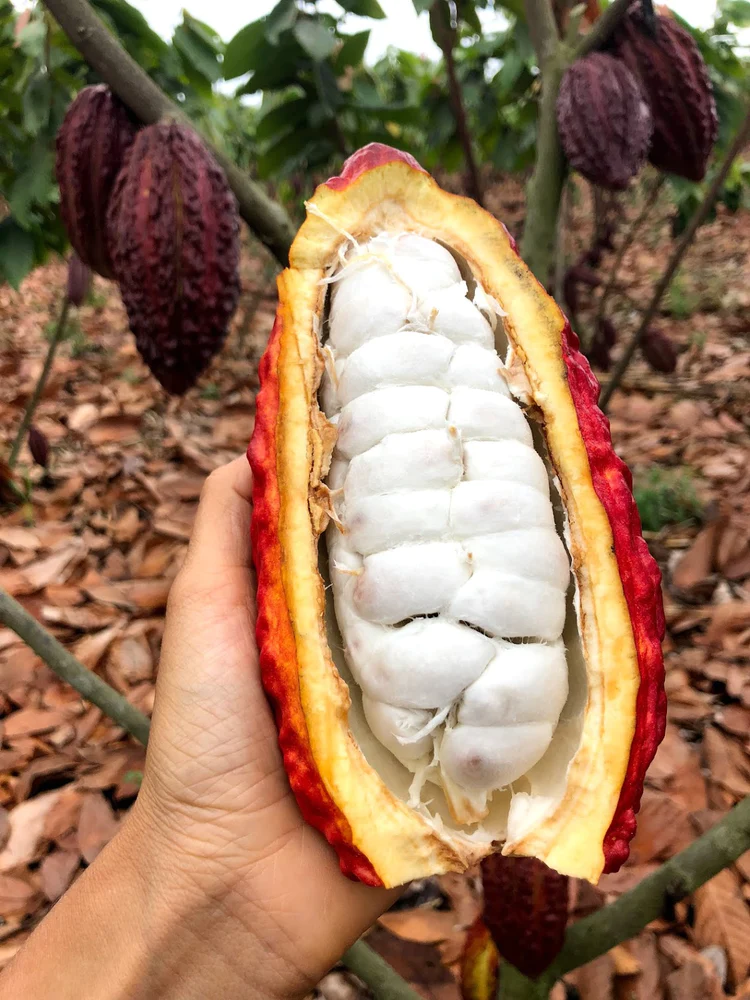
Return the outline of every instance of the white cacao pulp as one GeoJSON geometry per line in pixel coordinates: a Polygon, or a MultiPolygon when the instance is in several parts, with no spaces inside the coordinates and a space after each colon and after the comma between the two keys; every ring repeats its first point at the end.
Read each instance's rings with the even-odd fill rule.
{"type": "Polygon", "coordinates": [[[373,735],[417,777],[413,786],[418,797],[426,780],[441,786],[457,820],[473,823],[486,815],[493,793],[517,781],[542,758],[550,744],[568,694],[568,671],[562,639],[571,574],[569,557],[556,529],[547,467],[534,446],[530,423],[509,390],[505,366],[495,349],[496,310],[478,286],[471,297],[453,255],[440,244],[414,234],[383,234],[351,249],[333,279],[321,400],[327,416],[338,428],[337,445],[327,483],[333,495],[337,521],[328,530],[328,553],[337,619],[349,668],[362,693],[364,713],[373,735]]]}

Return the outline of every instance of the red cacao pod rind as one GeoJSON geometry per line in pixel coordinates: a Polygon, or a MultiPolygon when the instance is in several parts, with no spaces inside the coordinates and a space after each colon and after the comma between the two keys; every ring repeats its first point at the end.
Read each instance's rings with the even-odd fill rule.
{"type": "Polygon", "coordinates": [[[704,178],[711,153],[717,137],[718,124],[713,90],[705,63],[693,36],[671,17],[657,13],[651,30],[640,5],[638,1],[628,10],[613,38],[614,51],[638,79],[651,111],[653,130],[648,160],[658,169],[697,182],[704,178]]]}
{"type": "Polygon", "coordinates": [[[223,345],[239,296],[239,218],[236,200],[220,167],[192,129],[172,121],[142,128],[129,151],[113,192],[108,218],[111,254],[123,299],[138,348],[150,370],[169,393],[181,394],[191,387],[223,345]]]}
{"type": "Polygon", "coordinates": [[[561,143],[570,164],[592,183],[610,190],[624,190],[645,163],[651,136],[651,115],[637,80],[626,65],[607,53],[594,52],[573,63],[563,76],[557,102],[557,117],[561,143]]]}
{"type": "Polygon", "coordinates": [[[551,869],[538,859],[532,858],[506,857],[496,853],[484,859],[481,864],[484,896],[483,921],[489,930],[500,955],[528,977],[536,978],[550,966],[563,946],[568,918],[569,879],[551,869]]]}
{"type": "Polygon", "coordinates": [[[495,1000],[497,992],[499,972],[499,955],[488,928],[480,916],[468,929],[465,945],[461,960],[461,1000],[495,1000]]]}
{"type": "Polygon", "coordinates": [[[76,307],[80,307],[86,299],[91,283],[91,270],[80,258],[77,253],[73,253],[70,259],[68,267],[67,296],[69,301],[76,307]]]}
{"type": "Polygon", "coordinates": [[[28,446],[33,459],[36,464],[46,469],[49,461],[49,444],[45,435],[36,427],[32,425],[29,429],[28,436],[28,446]]]}
{"type": "Polygon", "coordinates": [[[666,374],[671,374],[676,370],[677,362],[677,352],[672,342],[665,334],[658,330],[648,330],[641,342],[641,350],[646,361],[655,371],[666,374]]]}
{"type": "Polygon", "coordinates": [[[126,153],[135,138],[137,126],[125,105],[103,84],[82,89],[70,106],[57,136],[56,174],[60,192],[60,213],[71,244],[82,261],[103,277],[113,278],[114,272],[107,241],[107,211],[112,190],[126,153]]]}

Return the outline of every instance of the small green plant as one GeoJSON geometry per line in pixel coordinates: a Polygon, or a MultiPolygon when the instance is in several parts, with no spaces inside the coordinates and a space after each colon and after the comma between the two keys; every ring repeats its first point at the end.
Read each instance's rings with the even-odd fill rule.
{"type": "Polygon", "coordinates": [[[101,309],[108,303],[108,296],[95,287],[92,282],[86,301],[86,304],[97,310],[101,309]]]}
{"type": "Polygon", "coordinates": [[[693,315],[701,306],[701,297],[697,290],[688,283],[682,275],[678,273],[673,280],[665,304],[664,311],[678,319],[686,319],[693,315]]]}
{"type": "Polygon", "coordinates": [[[634,493],[644,530],[656,532],[666,526],[702,519],[703,506],[696,492],[693,473],[689,468],[667,469],[656,466],[651,468],[636,481],[634,493]]]}
{"type": "Polygon", "coordinates": [[[143,780],[143,772],[140,770],[130,770],[124,774],[124,781],[127,783],[133,784],[140,788],[143,780]]]}
{"type": "Polygon", "coordinates": [[[130,385],[134,385],[141,381],[141,375],[135,368],[127,368],[121,373],[120,378],[128,384],[130,385]]]}
{"type": "Polygon", "coordinates": [[[217,384],[209,382],[202,387],[200,395],[202,399],[209,400],[219,400],[221,397],[221,389],[217,384]]]}

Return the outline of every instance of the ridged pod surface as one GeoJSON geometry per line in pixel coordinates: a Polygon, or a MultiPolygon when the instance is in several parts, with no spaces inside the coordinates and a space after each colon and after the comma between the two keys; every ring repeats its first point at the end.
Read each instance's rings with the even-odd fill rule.
{"type": "Polygon", "coordinates": [[[181,394],[191,387],[223,345],[239,296],[239,217],[236,201],[223,172],[197,135],[189,128],[175,122],[155,124],[141,130],[128,155],[113,192],[108,219],[111,252],[120,289],[138,349],[155,377],[170,393],[181,394]]]}
{"type": "Polygon", "coordinates": [[[471,201],[444,193],[410,156],[375,143],[347,160],[341,175],[318,187],[279,281],[279,309],[261,368],[255,432],[248,452],[254,475],[252,539],[258,584],[257,630],[262,680],[274,708],[287,775],[303,814],[336,847],[344,873],[369,884],[390,886],[433,873],[464,869],[495,852],[538,859],[554,871],[594,881],[626,860],[648,765],[664,733],[666,705],[660,642],[664,630],[659,571],[642,537],[629,471],[614,453],[606,419],[597,407],[598,385],[566,320],[520,259],[505,227],[471,201]],[[552,487],[564,512],[574,592],[561,641],[561,553],[549,506],[552,487]],[[553,710],[528,682],[527,658],[539,654],[535,676],[558,679],[553,710]],[[527,761],[516,759],[531,727],[544,737],[527,761]],[[477,653],[478,676],[460,677],[477,653]],[[503,770],[507,764],[523,775],[520,784],[503,770]],[[541,543],[518,547],[532,533],[541,543]],[[495,619],[514,607],[514,619],[495,619]]]}
{"type": "Polygon", "coordinates": [[[697,44],[690,34],[670,16],[659,14],[655,16],[655,31],[650,31],[639,3],[635,3],[624,18],[613,39],[615,53],[630,69],[639,81],[651,111],[653,132],[649,154],[649,161],[659,169],[698,183],[704,178],[711,153],[717,137],[717,117],[713,91],[706,66],[697,44]]]}
{"type": "Polygon", "coordinates": [[[508,961],[526,976],[536,978],[549,967],[563,946],[568,916],[569,879],[548,868],[544,863],[534,858],[509,858],[493,854],[482,861],[482,875],[484,902],[482,919],[488,929],[501,957],[508,961]]]}
{"type": "Polygon", "coordinates": [[[57,136],[56,174],[60,192],[60,213],[71,243],[82,261],[105,278],[113,278],[114,272],[108,248],[106,223],[108,206],[114,183],[127,151],[135,138],[137,126],[125,105],[104,84],[83,88],[71,104],[57,136]]]}
{"type": "Polygon", "coordinates": [[[606,53],[594,52],[573,63],[563,76],[557,102],[557,121],[562,145],[570,164],[592,183],[610,190],[623,190],[645,163],[651,136],[651,116],[638,83],[626,65],[606,53]]]}

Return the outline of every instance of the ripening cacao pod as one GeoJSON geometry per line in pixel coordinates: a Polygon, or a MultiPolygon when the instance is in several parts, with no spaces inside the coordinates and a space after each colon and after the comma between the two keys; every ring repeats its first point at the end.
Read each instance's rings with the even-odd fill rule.
{"type": "Polygon", "coordinates": [[[570,165],[595,185],[612,190],[624,190],[645,163],[651,135],[651,116],[638,83],[629,68],[609,54],[594,52],[573,63],[563,76],[557,102],[557,117],[561,143],[570,165]]]}
{"type": "Polygon", "coordinates": [[[660,331],[654,329],[647,331],[641,342],[641,350],[645,359],[652,369],[660,373],[671,374],[676,370],[677,362],[677,354],[674,346],[670,338],[660,331]]]}
{"type": "Polygon", "coordinates": [[[91,284],[91,270],[81,259],[74,251],[68,265],[67,297],[72,305],[79,307],[84,303],[91,284]]]}
{"type": "Polygon", "coordinates": [[[658,169],[697,182],[704,178],[711,153],[717,137],[717,117],[713,91],[706,66],[697,44],[690,34],[671,17],[657,14],[651,31],[639,3],[635,3],[629,10],[615,34],[613,44],[618,57],[628,66],[638,80],[651,110],[653,125],[649,160],[658,169]]]}
{"type": "Polygon", "coordinates": [[[112,278],[114,274],[107,243],[107,210],[114,182],[125,155],[135,137],[137,126],[125,105],[104,84],[83,88],[71,104],[57,136],[56,174],[59,187],[61,216],[73,248],[84,263],[105,278],[112,278]]]}
{"type": "Polygon", "coordinates": [[[142,128],[129,152],[113,192],[108,219],[111,252],[120,289],[138,349],[155,377],[169,393],[181,394],[191,387],[223,345],[239,296],[239,217],[236,201],[223,172],[197,135],[189,128],[173,121],[142,128]]]}
{"type": "Polygon", "coordinates": [[[496,854],[484,859],[482,863],[482,877],[484,902],[482,918],[489,931],[501,957],[508,961],[529,978],[536,978],[549,967],[563,946],[567,924],[569,883],[568,877],[557,873],[535,858],[504,857],[496,854]]]}
{"type": "Polygon", "coordinates": [[[248,455],[254,472],[252,542],[257,578],[257,628],[263,684],[274,707],[285,766],[302,813],[335,846],[343,872],[368,884],[392,886],[438,872],[461,871],[493,852],[538,858],[561,873],[595,880],[627,858],[646,769],[665,730],[660,573],[643,540],[629,472],[613,451],[607,421],[597,407],[598,385],[565,318],[521,260],[504,225],[468,199],[445,193],[410,155],[374,143],[350,157],[341,174],[317,188],[280,279],[277,319],[261,364],[255,428],[248,455]]]}
{"type": "Polygon", "coordinates": [[[43,468],[47,468],[49,460],[49,444],[47,439],[43,432],[33,425],[29,429],[27,442],[32,457],[35,463],[43,468]]]}
{"type": "Polygon", "coordinates": [[[495,1000],[497,992],[499,968],[499,953],[488,928],[480,916],[468,929],[465,946],[461,958],[461,992],[462,1000],[495,1000]]]}

